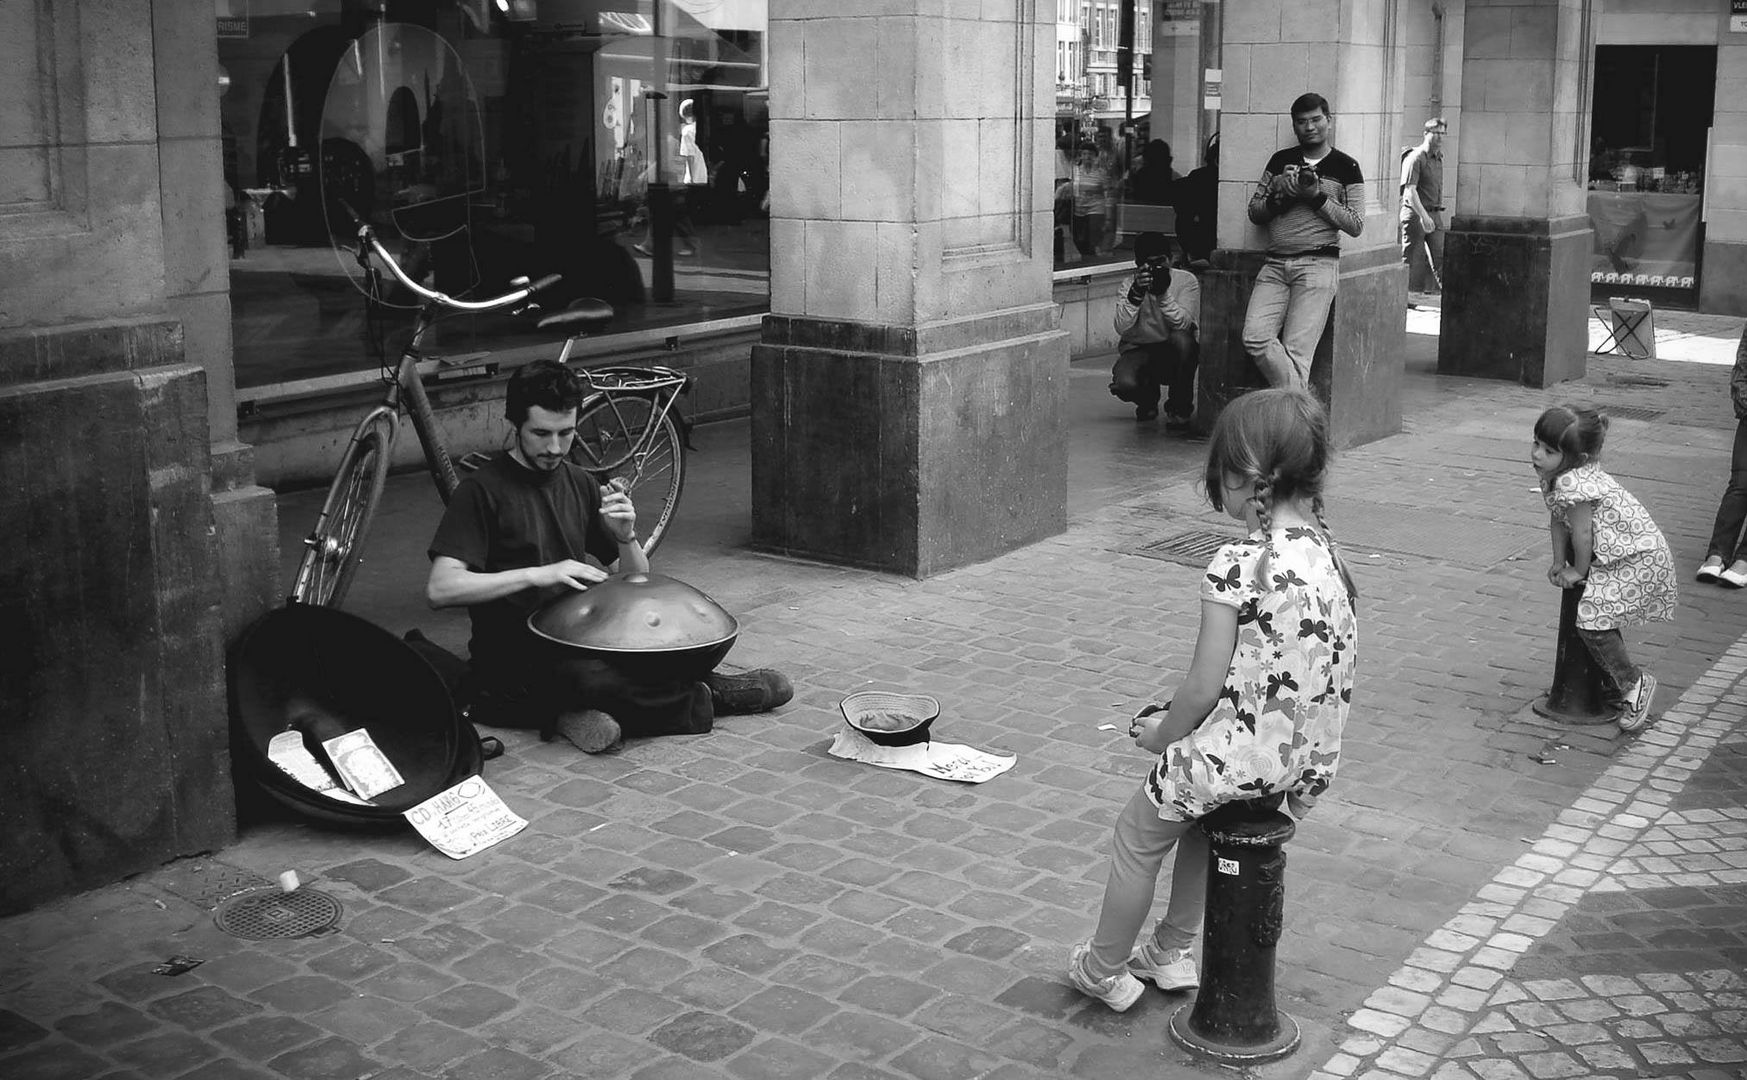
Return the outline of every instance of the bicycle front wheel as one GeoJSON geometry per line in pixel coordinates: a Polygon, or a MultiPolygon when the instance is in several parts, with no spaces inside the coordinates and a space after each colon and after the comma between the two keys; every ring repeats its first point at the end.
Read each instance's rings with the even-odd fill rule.
{"type": "Polygon", "coordinates": [[[394,434],[391,422],[384,416],[363,425],[349,443],[329,489],[316,524],[304,541],[305,549],[292,590],[292,599],[306,604],[339,608],[361,560],[363,542],[385,484],[394,434]]]}
{"type": "Polygon", "coordinates": [[[623,478],[638,510],[638,523],[646,553],[652,553],[666,534],[676,510],[684,480],[684,449],[671,412],[662,412],[660,402],[648,396],[608,393],[584,404],[578,415],[576,440],[569,458],[605,484],[609,479],[623,478]]]}

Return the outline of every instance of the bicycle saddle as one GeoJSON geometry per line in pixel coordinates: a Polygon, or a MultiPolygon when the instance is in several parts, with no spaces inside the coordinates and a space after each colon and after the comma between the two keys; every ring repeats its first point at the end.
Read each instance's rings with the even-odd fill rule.
{"type": "Polygon", "coordinates": [[[569,302],[563,309],[540,314],[536,322],[537,328],[543,330],[557,328],[576,328],[582,332],[592,332],[605,326],[613,317],[614,309],[604,301],[590,297],[579,297],[569,302]]]}

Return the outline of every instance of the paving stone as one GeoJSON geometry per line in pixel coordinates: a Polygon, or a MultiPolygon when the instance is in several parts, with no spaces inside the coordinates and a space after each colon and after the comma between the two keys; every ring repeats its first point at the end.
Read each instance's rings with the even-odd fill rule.
{"type": "MultiPolygon", "coordinates": [[[[154,1020],[139,1010],[114,1002],[105,1002],[94,1011],[65,1017],[55,1024],[55,1028],[75,1044],[101,1047],[115,1042],[140,1036],[154,1029],[154,1020]]],[[[24,1041],[14,1045],[26,1045],[24,1041]]],[[[8,1045],[7,1050],[15,1048],[8,1045]]]]}
{"type": "Polygon", "coordinates": [[[394,963],[396,958],[379,948],[361,943],[352,943],[308,961],[306,966],[313,972],[343,981],[353,979],[376,972],[394,963]]]}
{"type": "Polygon", "coordinates": [[[865,978],[845,989],[838,995],[840,1000],[880,1013],[893,1016],[907,1016],[936,996],[937,992],[932,988],[910,980],[893,976],[874,975],[865,978]]]}
{"type": "Polygon", "coordinates": [[[86,1080],[101,1073],[107,1064],[104,1060],[64,1041],[40,1042],[18,1053],[0,1056],[0,1074],[11,1080],[86,1080]]]}
{"type": "Polygon", "coordinates": [[[640,1065],[648,1061],[651,1051],[649,1043],[601,1031],[592,1031],[580,1039],[555,1051],[548,1056],[547,1062],[561,1070],[566,1075],[589,1080],[618,1080],[629,1075],[640,1065]]]}
{"type": "Polygon", "coordinates": [[[646,1033],[670,1018],[684,1011],[682,1006],[667,998],[641,990],[623,989],[611,993],[591,1003],[581,1010],[581,1015],[595,1026],[607,1030],[631,1034],[646,1033]]]}
{"type": "Polygon", "coordinates": [[[394,938],[391,949],[428,964],[445,964],[477,950],[491,940],[472,928],[452,922],[441,921],[423,926],[415,932],[401,934],[394,938]]]}
{"type": "Polygon", "coordinates": [[[361,1045],[373,1044],[420,1021],[423,1015],[403,1005],[376,997],[358,997],[312,1013],[303,1013],[310,1021],[335,1034],[361,1045]]]}
{"type": "Polygon", "coordinates": [[[972,956],[993,960],[1001,959],[1027,944],[1029,940],[1025,935],[999,926],[978,926],[954,936],[945,942],[945,948],[972,956]]]}
{"type": "Polygon", "coordinates": [[[347,882],[366,892],[374,893],[407,880],[413,875],[402,867],[371,858],[365,858],[330,867],[322,871],[322,877],[331,880],[347,882]]]}
{"type": "Polygon", "coordinates": [[[325,1035],[323,1030],[296,1018],[287,1016],[256,1016],[213,1031],[210,1036],[216,1042],[249,1060],[260,1061],[304,1043],[311,1042],[325,1035]]]}
{"type": "Polygon", "coordinates": [[[572,1014],[593,1000],[613,989],[613,984],[594,973],[560,965],[552,965],[534,972],[516,986],[514,995],[521,1001],[539,1004],[558,1012],[572,1014]]]}
{"type": "Polygon", "coordinates": [[[477,1028],[515,1007],[516,999],[491,988],[475,984],[463,984],[448,988],[420,1002],[417,1008],[434,1019],[464,1029],[477,1028]]]}
{"type": "Polygon", "coordinates": [[[355,1080],[359,1077],[373,1074],[381,1068],[380,1063],[360,1053],[352,1045],[338,1038],[329,1038],[318,1043],[286,1052],[273,1059],[268,1065],[278,1073],[293,1080],[355,1080]]]}
{"type": "Polygon", "coordinates": [[[613,982],[652,990],[657,989],[681,977],[693,967],[692,961],[670,952],[646,947],[636,947],[597,967],[599,974],[613,982]]]}
{"type": "Polygon", "coordinates": [[[755,1030],[717,1014],[700,1011],[691,1011],[672,1018],[650,1033],[649,1039],[657,1045],[696,1061],[705,1062],[720,1061],[749,1045],[756,1036],[755,1030]]]}
{"type": "Polygon", "coordinates": [[[731,1057],[725,1064],[726,1071],[743,1080],[813,1080],[826,1076],[834,1063],[830,1057],[792,1041],[779,1038],[764,1038],[731,1057]]]}
{"type": "Polygon", "coordinates": [[[454,1063],[478,1053],[488,1047],[488,1038],[436,1021],[425,1021],[411,1025],[371,1048],[371,1054],[384,1060],[407,1065],[440,1076],[445,1075],[454,1063]]]}
{"type": "Polygon", "coordinates": [[[793,955],[793,951],[774,948],[755,935],[736,935],[714,944],[703,950],[703,955],[721,965],[751,974],[761,974],[775,967],[793,955]]]}
{"type": "MultiPolygon", "coordinates": [[[[22,1048],[47,1037],[49,1033],[47,1029],[8,1009],[0,1009],[0,1055],[22,1048]]],[[[116,1020],[101,1015],[104,1010],[100,1010],[94,1026],[101,1028],[112,1028],[116,1020]]],[[[105,1005],[105,1010],[120,1010],[124,1018],[128,1014],[139,1016],[133,1011],[121,1006],[105,1005]]],[[[64,1020],[58,1027],[71,1038],[79,1038],[66,1032],[64,1020]]]]}
{"type": "Polygon", "coordinates": [[[174,1031],[166,1031],[111,1048],[108,1053],[116,1061],[150,1075],[176,1076],[221,1056],[213,1045],[190,1033],[174,1031]]]}
{"type": "Polygon", "coordinates": [[[453,1080],[539,1080],[551,1074],[551,1069],[543,1063],[531,1057],[506,1048],[492,1047],[472,1056],[452,1066],[445,1075],[453,1080]]]}
{"type": "MultiPolygon", "coordinates": [[[[224,1060],[209,1063],[176,1078],[176,1080],[271,1080],[272,1074],[252,1066],[243,1064],[235,1060],[224,1060]]],[[[123,1080],[127,1077],[137,1077],[141,1074],[131,1073],[129,1074],[106,1074],[101,1080],[123,1080]]],[[[379,1074],[371,1080],[377,1080],[385,1074],[379,1074]]]]}
{"type": "Polygon", "coordinates": [[[575,1039],[585,1031],[585,1025],[573,1018],[540,1006],[526,1005],[515,1012],[497,1019],[490,1029],[490,1039],[522,1053],[538,1058],[557,1046],[575,1039]]]}

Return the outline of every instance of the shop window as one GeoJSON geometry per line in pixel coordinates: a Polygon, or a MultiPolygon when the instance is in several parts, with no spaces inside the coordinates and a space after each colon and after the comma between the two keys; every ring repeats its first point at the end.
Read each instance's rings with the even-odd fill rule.
{"type": "MultiPolygon", "coordinates": [[[[347,207],[366,217],[412,275],[453,296],[496,294],[515,276],[564,275],[547,305],[586,295],[605,298],[619,310],[613,330],[630,330],[768,311],[766,0],[659,0],[552,0],[314,0],[295,4],[255,3],[246,18],[221,22],[218,53],[229,83],[221,97],[237,380],[244,387],[345,373],[370,367],[358,270],[345,249],[353,237],[347,207]],[[673,296],[656,297],[649,218],[651,183],[667,183],[674,193],[673,296]]],[[[448,319],[434,336],[439,350],[478,351],[546,344],[526,325],[501,317],[448,319]]],[[[410,300],[391,292],[395,319],[410,321],[410,300]]]]}
{"type": "Polygon", "coordinates": [[[1697,290],[1703,226],[1700,216],[1716,82],[1717,50],[1711,46],[1601,46],[1596,49],[1588,176],[1588,210],[1596,241],[1590,279],[1599,287],[1626,285],[1691,293],[1697,290]]]}

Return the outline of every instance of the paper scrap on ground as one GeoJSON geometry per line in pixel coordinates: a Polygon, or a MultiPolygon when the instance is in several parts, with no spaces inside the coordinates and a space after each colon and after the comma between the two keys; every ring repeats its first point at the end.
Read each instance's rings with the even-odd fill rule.
{"type": "Polygon", "coordinates": [[[306,747],[300,732],[289,730],[273,735],[268,744],[268,758],[286,774],[307,788],[339,801],[360,805],[369,804],[342,788],[306,747]]]}
{"type": "Polygon", "coordinates": [[[485,782],[482,777],[472,776],[405,811],[404,816],[413,827],[440,851],[454,859],[461,859],[493,845],[525,828],[528,822],[513,812],[485,782]]]}
{"type": "Polygon", "coordinates": [[[360,728],[326,740],[322,744],[341,779],[352,792],[366,800],[404,784],[404,779],[387,757],[376,745],[367,730],[360,728]]]}
{"type": "Polygon", "coordinates": [[[886,768],[911,770],[938,778],[973,783],[983,782],[1013,767],[1017,757],[991,754],[965,745],[933,742],[894,747],[876,744],[851,728],[838,731],[829,752],[833,756],[886,768]]]}

